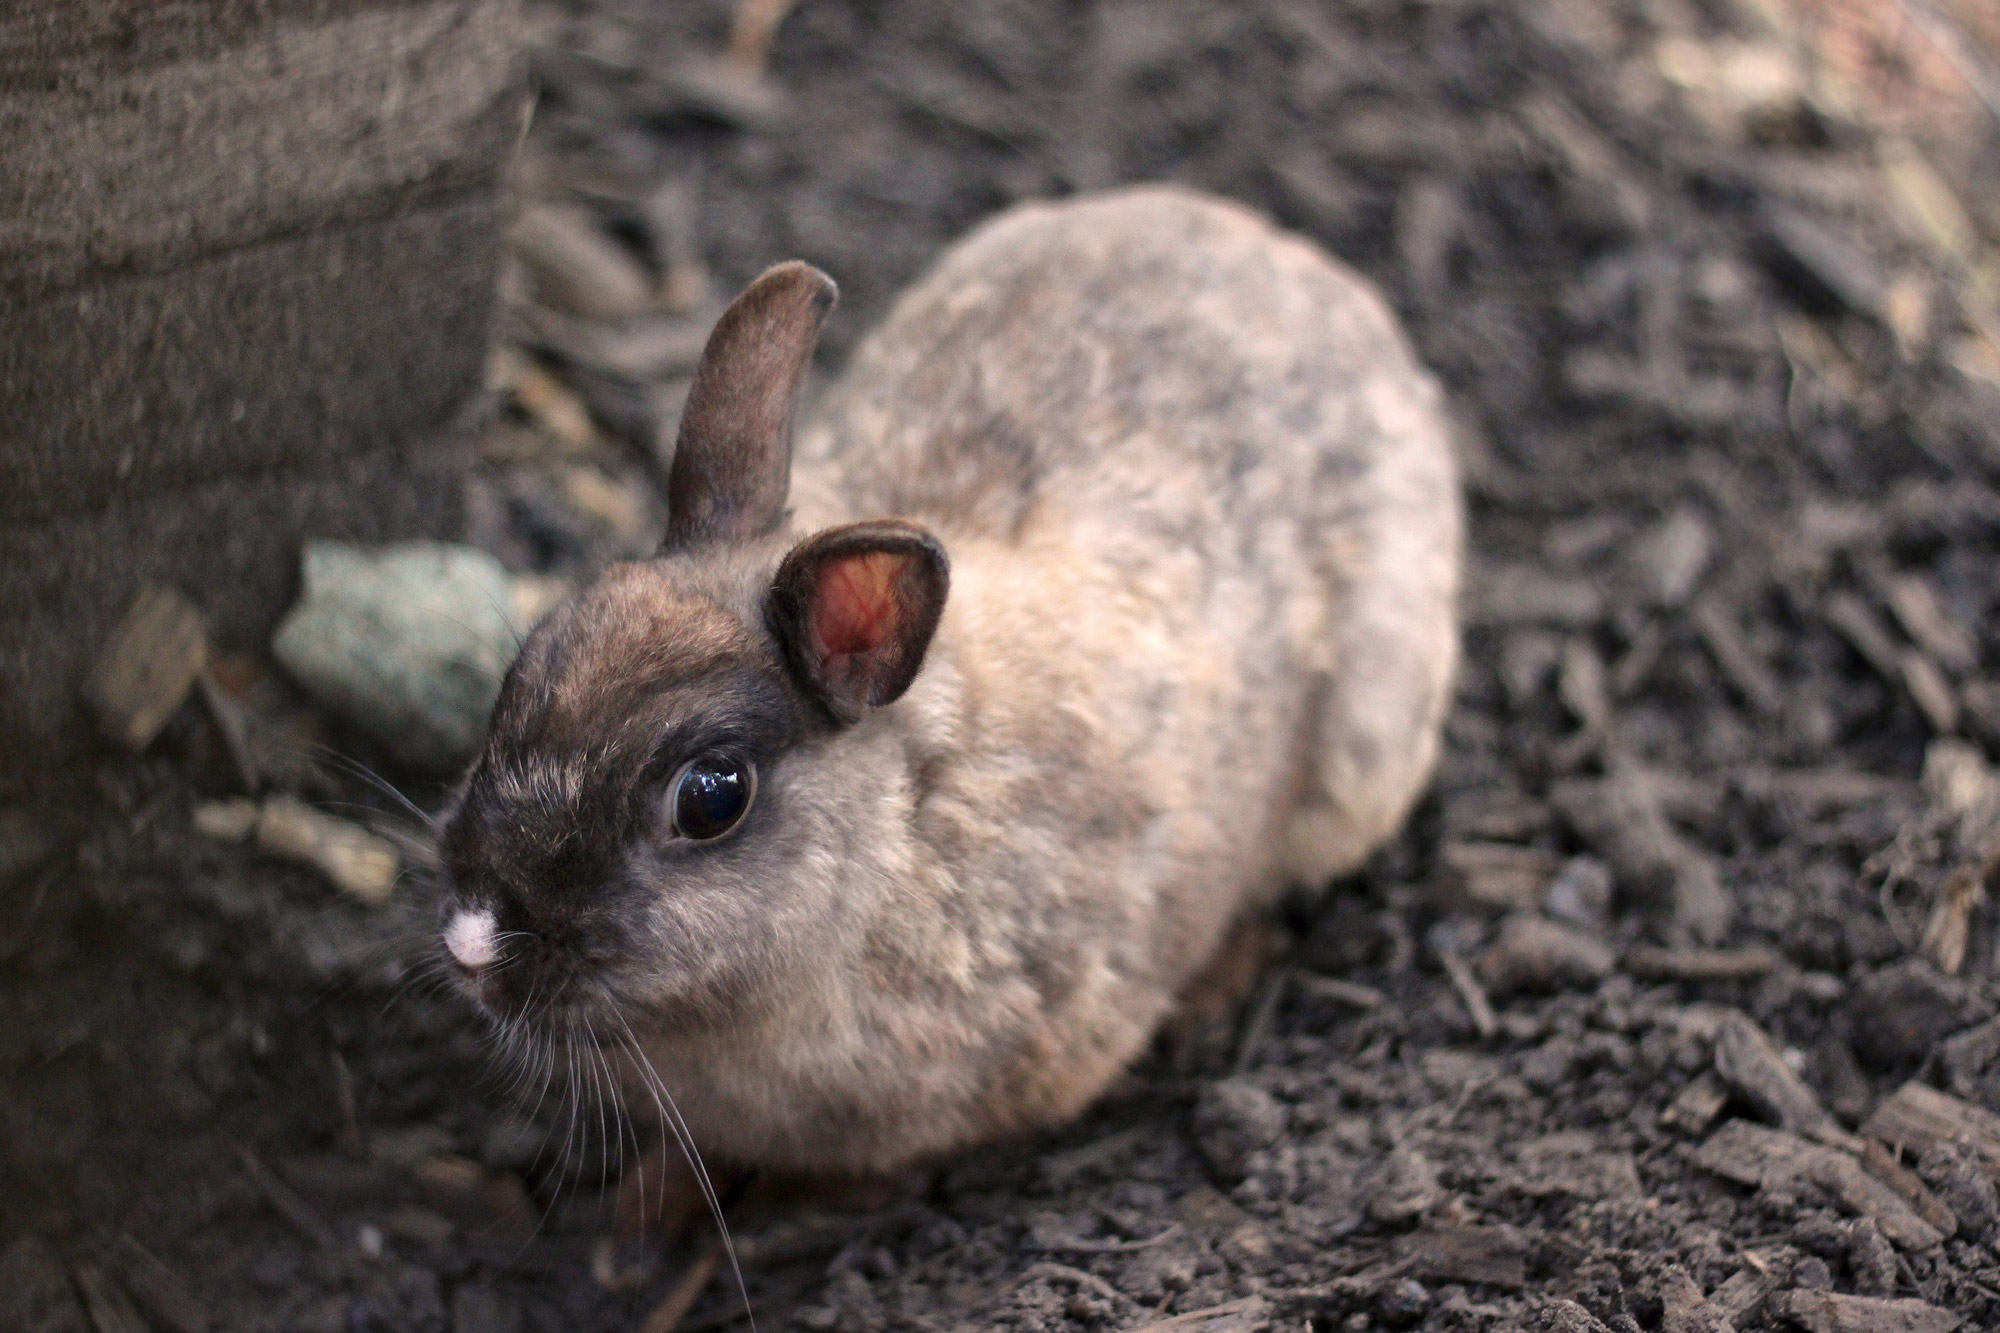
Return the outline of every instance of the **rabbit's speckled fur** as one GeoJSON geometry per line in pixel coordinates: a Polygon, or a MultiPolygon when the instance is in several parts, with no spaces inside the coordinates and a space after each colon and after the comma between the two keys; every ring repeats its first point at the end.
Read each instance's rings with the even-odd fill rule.
{"type": "Polygon", "coordinates": [[[1319,251],[1236,206],[1163,187],[1014,209],[954,247],[869,339],[795,452],[788,523],[777,531],[683,545],[653,563],[618,567],[531,637],[447,832],[448,912],[492,911],[508,960],[473,987],[503,1019],[636,1034],[706,1150],[740,1161],[819,1170],[876,1169],[1075,1114],[1130,1061],[1239,915],[1291,879],[1315,884],[1355,865],[1395,829],[1430,775],[1454,669],[1462,516],[1440,401],[1378,295],[1319,251]],[[811,705],[768,620],[769,590],[785,553],[818,528],[887,516],[927,529],[949,556],[949,596],[920,671],[901,697],[846,723],[811,705]],[[740,830],[713,845],[663,854],[645,832],[663,761],[718,737],[759,759],[761,792],[740,830]]]}

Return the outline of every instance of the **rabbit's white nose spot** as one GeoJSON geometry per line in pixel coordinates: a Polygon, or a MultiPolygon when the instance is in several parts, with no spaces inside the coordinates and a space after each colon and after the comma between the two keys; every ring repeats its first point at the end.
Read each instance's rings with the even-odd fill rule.
{"type": "Polygon", "coordinates": [[[460,911],[450,919],[443,932],[445,946],[454,959],[468,970],[477,971],[491,966],[497,959],[496,923],[492,912],[484,909],[460,911]]]}

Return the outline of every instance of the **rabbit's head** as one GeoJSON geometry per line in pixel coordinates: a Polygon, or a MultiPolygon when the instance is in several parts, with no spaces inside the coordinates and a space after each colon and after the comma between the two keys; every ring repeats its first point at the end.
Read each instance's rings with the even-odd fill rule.
{"type": "Polygon", "coordinates": [[[785,532],[794,401],[836,290],[828,277],[797,261],[767,270],[733,302],[712,333],[688,398],[669,479],[669,532],[656,560],[617,566],[533,631],[504,683],[484,751],[472,766],[442,833],[442,953],[465,990],[508,1031],[625,1034],[748,1021],[775,995],[797,996],[857,948],[871,903],[892,887],[913,788],[891,728],[869,726],[872,712],[899,699],[917,675],[945,604],[949,569],[942,545],[924,529],[897,521],[863,522],[796,539],[785,532]]]}

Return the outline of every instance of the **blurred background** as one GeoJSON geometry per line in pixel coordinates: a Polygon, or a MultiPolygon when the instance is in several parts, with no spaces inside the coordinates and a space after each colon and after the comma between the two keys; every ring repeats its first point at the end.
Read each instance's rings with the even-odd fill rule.
{"type": "Polygon", "coordinates": [[[610,1127],[561,1090],[518,1098],[464,1009],[425,986],[424,819],[471,748],[518,633],[606,562],[654,550],[679,406],[709,326],[733,291],[772,261],[807,258],[842,285],[807,405],[901,288],[949,241],[1010,203],[1165,178],[1244,200],[1362,271],[1388,294],[1458,422],[1473,526],[1467,665],[1436,791],[1401,842],[1333,895],[1302,894],[1278,928],[1283,959],[1239,1018],[1149,1062],[1082,1126],[889,1183],[744,1198],[733,1217],[760,1327],[1103,1328],[1514,1329],[1560,1298],[1603,1328],[1835,1326],[1817,1294],[1917,1300],[1983,1328],[2000,1319],[2000,1019],[1986,879],[2000,856],[2000,647],[1989,627],[2000,576],[2000,10],[1977,0],[883,0],[272,0],[262,5],[14,0],[0,7],[0,1205],[0,1328],[569,1331],[748,1327],[704,1226],[640,1216],[648,1126],[610,1127]],[[1732,1115],[1806,1138],[1830,1126],[1905,1150],[1919,1220],[1689,1150],[1732,1115]]]}

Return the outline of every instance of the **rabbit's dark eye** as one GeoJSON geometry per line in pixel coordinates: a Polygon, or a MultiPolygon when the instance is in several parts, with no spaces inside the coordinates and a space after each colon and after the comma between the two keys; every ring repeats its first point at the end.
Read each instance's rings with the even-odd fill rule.
{"type": "Polygon", "coordinates": [[[738,824],[750,808],[756,789],[756,776],[753,764],[711,755],[694,761],[681,769],[672,786],[669,800],[673,832],[692,840],[709,840],[722,836],[738,824]]]}

